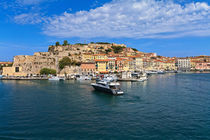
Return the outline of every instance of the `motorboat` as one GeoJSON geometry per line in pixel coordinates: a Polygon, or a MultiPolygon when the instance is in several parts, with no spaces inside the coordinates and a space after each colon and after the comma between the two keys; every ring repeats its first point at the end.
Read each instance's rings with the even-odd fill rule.
{"type": "Polygon", "coordinates": [[[122,95],[124,93],[120,88],[120,83],[116,82],[112,82],[104,80],[100,80],[100,81],[91,84],[95,90],[101,91],[104,92],[115,95],[122,95]]]}

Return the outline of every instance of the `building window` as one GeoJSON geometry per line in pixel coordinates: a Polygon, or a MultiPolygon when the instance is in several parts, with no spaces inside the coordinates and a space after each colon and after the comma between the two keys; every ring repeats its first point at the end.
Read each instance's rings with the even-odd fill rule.
{"type": "Polygon", "coordinates": [[[19,72],[19,67],[15,67],[15,72],[19,72]]]}

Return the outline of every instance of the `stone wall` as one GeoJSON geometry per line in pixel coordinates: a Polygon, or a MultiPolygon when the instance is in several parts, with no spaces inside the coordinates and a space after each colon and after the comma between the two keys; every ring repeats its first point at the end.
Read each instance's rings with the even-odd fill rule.
{"type": "Polygon", "coordinates": [[[35,55],[31,56],[25,55],[21,55],[19,56],[15,56],[14,58],[14,62],[13,67],[22,67],[22,72],[23,72],[29,75],[39,74],[41,69],[44,68],[46,68],[57,69],[56,64],[56,59],[52,57],[40,55],[35,55]]]}

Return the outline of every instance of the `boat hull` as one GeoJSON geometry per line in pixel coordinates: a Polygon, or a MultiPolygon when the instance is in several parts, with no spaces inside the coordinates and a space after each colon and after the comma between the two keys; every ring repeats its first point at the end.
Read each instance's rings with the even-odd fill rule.
{"type": "Polygon", "coordinates": [[[94,84],[91,84],[94,89],[99,91],[103,91],[102,92],[114,95],[121,95],[124,93],[121,91],[117,91],[104,87],[99,86],[94,84]]]}

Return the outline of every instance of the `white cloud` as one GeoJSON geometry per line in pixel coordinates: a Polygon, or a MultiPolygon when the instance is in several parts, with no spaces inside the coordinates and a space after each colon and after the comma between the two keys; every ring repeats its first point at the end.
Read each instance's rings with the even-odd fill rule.
{"type": "Polygon", "coordinates": [[[50,18],[48,22],[44,25],[44,33],[50,36],[65,37],[75,37],[90,38],[99,37],[118,38],[122,37],[131,38],[170,38],[186,36],[210,36],[210,6],[206,3],[203,2],[189,3],[184,6],[174,2],[170,1],[142,0],[113,0],[113,1],[95,9],[91,9],[90,11],[81,11],[73,14],[65,12],[64,14],[50,18]]]}
{"type": "Polygon", "coordinates": [[[41,14],[35,13],[25,13],[18,15],[14,17],[15,22],[19,24],[36,24],[40,23],[44,21],[44,18],[39,15],[41,14]]]}

